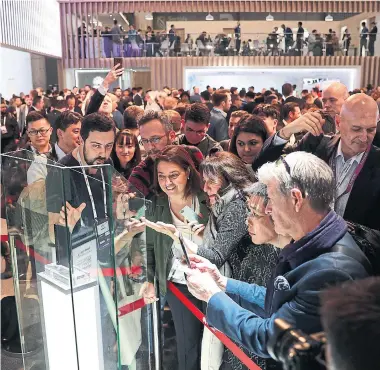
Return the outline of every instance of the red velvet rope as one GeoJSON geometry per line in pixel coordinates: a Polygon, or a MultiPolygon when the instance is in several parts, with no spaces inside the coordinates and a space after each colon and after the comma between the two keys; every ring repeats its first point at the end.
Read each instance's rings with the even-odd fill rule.
{"type": "Polygon", "coordinates": [[[205,316],[197,307],[193,305],[189,299],[171,282],[168,282],[168,287],[175,296],[189,309],[191,313],[209,329],[229,350],[246,366],[252,370],[260,370],[260,368],[233,342],[226,335],[219,331],[209,326],[206,321],[205,316]]]}

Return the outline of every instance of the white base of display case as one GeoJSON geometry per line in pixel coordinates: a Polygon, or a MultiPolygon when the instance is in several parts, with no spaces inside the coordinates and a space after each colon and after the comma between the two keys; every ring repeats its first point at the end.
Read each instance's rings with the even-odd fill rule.
{"type": "Polygon", "coordinates": [[[48,275],[45,271],[38,274],[41,284],[41,289],[45,336],[45,348],[48,365],[48,369],[53,370],[82,369],[80,370],[104,370],[102,336],[99,303],[99,287],[97,283],[94,279],[75,287],[71,291],[70,287],[48,275]]]}

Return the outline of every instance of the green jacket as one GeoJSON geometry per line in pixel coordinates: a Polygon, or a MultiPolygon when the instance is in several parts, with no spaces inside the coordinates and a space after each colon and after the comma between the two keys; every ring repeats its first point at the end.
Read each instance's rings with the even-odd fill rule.
{"type": "MultiPolygon", "coordinates": [[[[146,232],[147,244],[147,257],[148,279],[151,283],[156,275],[159,284],[160,294],[166,295],[167,277],[170,271],[171,266],[170,255],[170,251],[173,243],[173,239],[166,235],[155,231],[153,229],[147,228],[146,232]]],[[[153,222],[159,221],[172,224],[173,222],[169,206],[168,198],[165,193],[164,195],[155,196],[151,199],[152,203],[150,208],[146,214],[147,219],[153,222]]],[[[200,205],[200,209],[201,223],[207,224],[209,216],[209,211],[206,205],[206,199],[204,193],[199,193],[198,198],[200,205]]]]}

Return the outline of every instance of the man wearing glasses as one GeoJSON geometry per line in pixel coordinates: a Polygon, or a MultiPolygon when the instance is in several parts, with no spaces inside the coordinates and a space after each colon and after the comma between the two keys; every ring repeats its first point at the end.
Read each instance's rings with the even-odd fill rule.
{"type": "Polygon", "coordinates": [[[31,151],[37,154],[43,154],[49,157],[49,159],[56,160],[51,152],[50,139],[52,131],[52,127],[46,118],[40,113],[36,111],[31,111],[26,118],[27,134],[31,145],[27,145],[26,149],[31,151]]]}
{"type": "Polygon", "coordinates": [[[186,109],[185,116],[185,124],[184,135],[180,135],[179,139],[179,143],[187,145],[194,145],[202,152],[203,156],[207,156],[211,149],[215,148],[217,151],[222,150],[221,146],[206,133],[209,127],[210,117],[210,112],[206,105],[201,103],[194,103],[186,109]]]}
{"type": "Polygon", "coordinates": [[[258,171],[258,180],[267,186],[269,201],[264,212],[272,217],[275,232],[279,235],[288,235],[293,240],[281,249],[277,264],[266,288],[255,284],[250,284],[221,276],[219,270],[206,259],[195,255],[189,255],[193,268],[186,271],[189,290],[195,297],[208,303],[206,319],[208,323],[253,353],[264,358],[275,357],[276,353],[272,353],[269,347],[274,332],[276,319],[281,318],[293,326],[309,334],[322,331],[319,293],[327,287],[337,285],[347,281],[366,278],[371,272],[371,264],[350,235],[345,221],[330,208],[334,198],[334,179],[333,172],[325,162],[310,153],[298,152],[280,158],[277,162],[264,164],[258,171]]]}
{"type": "MultiPolygon", "coordinates": [[[[148,156],[147,158],[134,168],[132,174],[128,180],[130,190],[138,189],[145,197],[147,197],[152,194],[150,187],[153,183],[154,173],[154,159],[166,146],[176,144],[176,134],[170,121],[166,115],[153,111],[147,111],[139,122],[140,136],[141,138],[140,143],[144,148],[148,156]]],[[[193,146],[182,145],[188,150],[197,167],[203,159],[203,156],[199,149],[193,146]]]]}

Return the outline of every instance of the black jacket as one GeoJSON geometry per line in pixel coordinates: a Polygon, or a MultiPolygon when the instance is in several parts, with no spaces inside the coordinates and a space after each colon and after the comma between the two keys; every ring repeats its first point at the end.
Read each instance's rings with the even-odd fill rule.
{"type": "Polygon", "coordinates": [[[7,132],[3,134],[2,132],[0,133],[1,141],[1,153],[3,153],[7,150],[7,146],[13,143],[14,143],[15,139],[19,138],[20,136],[19,128],[17,120],[15,119],[13,115],[9,114],[4,117],[5,121],[5,127],[7,132]]]}
{"type": "Polygon", "coordinates": [[[242,109],[247,112],[251,114],[252,114],[253,111],[257,104],[254,102],[250,102],[246,104],[242,109]]]}
{"type": "Polygon", "coordinates": [[[135,105],[140,106],[144,105],[143,104],[143,101],[141,96],[137,94],[136,93],[133,97],[133,101],[135,105]]]}
{"type": "Polygon", "coordinates": [[[98,112],[98,110],[100,107],[103,101],[105,96],[101,94],[97,89],[91,98],[91,99],[86,111],[86,115],[87,115],[98,112]]]}
{"type": "MultiPolygon", "coordinates": [[[[380,150],[377,146],[372,145],[367,159],[363,167],[354,184],[347,203],[343,218],[348,221],[352,221],[379,231],[380,229],[380,150]]],[[[336,135],[331,137],[321,135],[317,137],[307,133],[301,141],[294,146],[285,148],[286,144],[280,145],[274,145],[274,135],[265,142],[262,150],[252,166],[254,171],[267,162],[276,161],[282,154],[296,151],[305,151],[314,154],[323,160],[328,164],[331,157],[335,152],[339,143],[340,135],[336,135]]]]}

